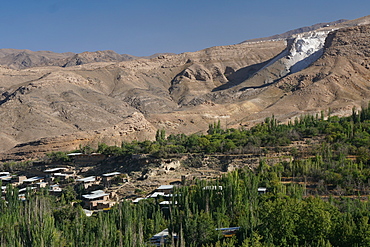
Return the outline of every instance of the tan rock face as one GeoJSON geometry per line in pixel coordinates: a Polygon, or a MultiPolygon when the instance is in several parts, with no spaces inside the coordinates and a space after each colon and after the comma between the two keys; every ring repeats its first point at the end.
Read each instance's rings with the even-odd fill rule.
{"type": "MultiPolygon", "coordinates": [[[[99,56],[96,62],[67,67],[46,66],[17,70],[0,67],[0,151],[4,152],[2,159],[14,159],[21,156],[28,157],[41,155],[45,152],[61,150],[66,151],[76,148],[80,145],[96,145],[103,142],[109,145],[119,145],[122,141],[154,139],[156,129],[166,129],[167,133],[191,133],[207,130],[208,124],[220,120],[222,127],[235,127],[252,124],[272,115],[283,121],[305,113],[313,113],[330,108],[337,114],[347,114],[354,105],[358,107],[370,100],[370,70],[369,53],[370,27],[365,25],[355,26],[360,23],[352,20],[349,24],[341,23],[342,26],[353,26],[331,32],[327,38],[322,56],[307,68],[296,73],[289,74],[286,65],[287,44],[284,40],[276,41],[251,42],[242,44],[210,48],[196,52],[176,55],[163,55],[150,59],[140,59],[118,62],[113,59],[117,55],[111,52],[87,53],[80,56],[90,61],[99,56]]],[[[363,24],[369,17],[360,19],[363,24]]]]}
{"type": "Polygon", "coordinates": [[[287,95],[281,99],[273,106],[265,110],[266,113],[275,111],[285,115],[291,112],[317,112],[320,110],[326,110],[330,107],[333,111],[339,115],[349,115],[353,106],[359,108],[367,104],[370,98],[370,72],[368,64],[369,57],[370,41],[369,37],[370,26],[366,26],[359,26],[338,30],[331,33],[327,38],[323,56],[319,59],[311,66],[305,70],[287,77],[279,81],[276,85],[279,89],[283,90],[287,95]]]}

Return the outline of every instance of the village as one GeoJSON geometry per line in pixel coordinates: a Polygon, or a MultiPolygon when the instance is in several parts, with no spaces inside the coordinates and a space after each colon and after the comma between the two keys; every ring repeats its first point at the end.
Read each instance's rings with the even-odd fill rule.
{"type": "MultiPolygon", "coordinates": [[[[174,162],[163,162],[159,169],[144,172],[138,180],[145,180],[141,183],[151,183],[147,180],[147,176],[162,177],[167,172],[171,172],[175,175],[171,177],[173,178],[179,175],[178,179],[172,179],[172,182],[154,187],[149,191],[143,191],[139,189],[135,189],[136,194],[124,197],[118,193],[123,186],[129,186],[132,178],[128,174],[115,170],[111,167],[103,173],[96,172],[92,175],[89,169],[93,163],[102,161],[107,157],[98,153],[87,154],[79,153],[72,153],[68,154],[72,161],[67,164],[42,164],[36,169],[28,170],[28,172],[11,171],[1,171],[0,176],[2,196],[4,200],[9,185],[18,189],[18,194],[19,200],[26,200],[26,194],[42,190],[47,190],[50,195],[61,197],[63,191],[78,188],[77,198],[81,205],[86,216],[90,217],[97,212],[108,211],[116,204],[125,200],[129,200],[134,204],[138,203],[142,200],[153,199],[160,207],[164,211],[168,210],[170,206],[173,202],[172,197],[175,187],[187,184],[186,180],[190,175],[180,175],[183,170],[179,169],[180,163],[178,161],[174,162]],[[179,170],[177,174],[174,170],[179,170]]],[[[168,238],[168,229],[164,229],[163,231],[156,234],[150,240],[152,244],[158,245],[168,238]]],[[[238,228],[221,228],[215,230],[220,230],[224,236],[233,236],[238,228]]],[[[217,190],[221,192],[223,190],[222,186],[207,186],[202,189],[209,190],[217,190]]],[[[218,175],[209,169],[207,174],[204,170],[200,169],[199,177],[206,174],[214,176],[218,175]]],[[[265,193],[267,188],[258,188],[258,193],[265,193]]]]}
{"type": "MultiPolygon", "coordinates": [[[[95,153],[87,155],[80,153],[67,154],[72,157],[74,161],[73,165],[48,167],[40,171],[33,170],[33,174],[29,172],[27,177],[24,173],[4,171],[0,172],[2,197],[4,200],[8,184],[18,189],[19,197],[20,200],[25,200],[26,192],[36,191],[42,189],[47,189],[50,194],[56,196],[61,196],[63,190],[69,186],[80,188],[84,193],[78,195],[78,199],[82,202],[81,204],[87,216],[91,216],[96,211],[106,211],[116,204],[125,199],[117,195],[116,189],[129,182],[128,175],[118,171],[114,171],[93,175],[95,176],[85,176],[81,175],[81,171],[85,171],[87,169],[80,169],[91,162],[95,162],[104,159],[104,155],[95,153]]],[[[182,184],[178,180],[175,184],[162,185],[143,197],[135,196],[130,198],[133,203],[137,203],[141,200],[149,198],[155,198],[160,197],[167,198],[171,197],[174,186],[182,184]]],[[[160,201],[160,205],[168,205],[169,201],[160,201]]],[[[142,191],[138,190],[139,194],[142,195],[142,191]]]]}

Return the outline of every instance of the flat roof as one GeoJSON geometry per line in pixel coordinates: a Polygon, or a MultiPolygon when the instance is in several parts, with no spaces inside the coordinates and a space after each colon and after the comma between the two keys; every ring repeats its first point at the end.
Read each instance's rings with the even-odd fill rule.
{"type": "Polygon", "coordinates": [[[156,189],[158,190],[162,190],[173,189],[174,185],[161,185],[161,186],[156,189]]]}
{"type": "Polygon", "coordinates": [[[76,179],[76,181],[81,182],[91,182],[95,181],[95,176],[89,176],[91,177],[79,178],[81,179],[76,179]]]}
{"type": "Polygon", "coordinates": [[[102,176],[107,177],[118,175],[122,174],[119,172],[110,172],[112,173],[107,173],[102,175],[102,176]]]}
{"type": "Polygon", "coordinates": [[[0,175],[10,175],[10,172],[0,172],[0,175]]]}
{"type": "Polygon", "coordinates": [[[60,192],[63,190],[59,187],[52,187],[48,190],[51,192],[60,192]]]}
{"type": "Polygon", "coordinates": [[[221,186],[207,186],[203,187],[203,190],[223,190],[223,187],[221,186]]]}
{"type": "Polygon", "coordinates": [[[88,209],[83,209],[83,210],[87,217],[88,215],[88,217],[91,216],[94,212],[95,211],[87,210],[88,209]]]}
{"type": "Polygon", "coordinates": [[[67,156],[76,156],[84,154],[82,153],[71,153],[67,154],[67,156]]]}
{"type": "Polygon", "coordinates": [[[34,177],[27,179],[23,180],[23,182],[33,182],[43,179],[43,177],[34,177]]]}
{"type": "Polygon", "coordinates": [[[58,171],[62,170],[66,170],[68,168],[62,167],[60,168],[52,168],[44,170],[44,172],[49,173],[58,171]]]}
{"type": "Polygon", "coordinates": [[[142,200],[146,198],[137,198],[131,202],[136,203],[137,203],[142,200]]]}
{"type": "Polygon", "coordinates": [[[19,190],[19,192],[21,192],[29,190],[37,189],[37,187],[26,187],[19,190]]]}
{"type": "MultiPolygon", "coordinates": [[[[162,205],[172,205],[173,204],[172,201],[163,201],[158,204],[162,205]]],[[[175,205],[177,205],[177,201],[175,201],[175,205]]]]}
{"type": "Polygon", "coordinates": [[[154,198],[155,198],[159,196],[164,196],[164,192],[155,192],[151,195],[147,197],[154,198]]]}
{"type": "Polygon", "coordinates": [[[90,194],[101,194],[106,193],[102,190],[97,190],[95,191],[91,191],[90,194]]]}
{"type": "Polygon", "coordinates": [[[90,199],[88,200],[100,198],[106,196],[110,195],[106,193],[98,193],[96,194],[91,194],[83,195],[81,196],[85,198],[86,199],[90,199]]]}
{"type": "Polygon", "coordinates": [[[229,231],[238,230],[241,228],[239,227],[229,227],[225,228],[216,228],[216,230],[225,231],[229,231]]]}
{"type": "MultiPolygon", "coordinates": [[[[156,239],[168,236],[169,234],[168,228],[167,228],[162,231],[154,235],[153,236],[151,239],[156,239]]],[[[173,235],[174,237],[178,235],[176,233],[172,233],[172,237],[173,235]]]]}
{"type": "Polygon", "coordinates": [[[102,155],[104,154],[98,153],[85,154],[81,153],[70,153],[66,155],[69,156],[97,156],[102,155]]]}
{"type": "Polygon", "coordinates": [[[69,174],[59,173],[54,173],[54,177],[55,176],[65,177],[70,176],[69,174]]]}

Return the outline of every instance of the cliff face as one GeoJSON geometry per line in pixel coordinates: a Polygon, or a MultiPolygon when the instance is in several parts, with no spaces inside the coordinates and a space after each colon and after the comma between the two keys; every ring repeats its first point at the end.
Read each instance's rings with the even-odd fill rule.
{"type": "Polygon", "coordinates": [[[367,104],[370,98],[370,71],[369,60],[370,38],[369,36],[370,26],[368,25],[336,30],[329,34],[324,47],[323,55],[308,68],[295,74],[292,74],[281,80],[275,85],[278,89],[283,91],[285,96],[275,103],[277,104],[264,110],[265,116],[272,112],[279,112],[283,114],[287,114],[297,112],[301,113],[306,112],[317,112],[319,109],[324,110],[331,108],[335,115],[348,115],[353,107],[359,108],[367,104]]]}
{"type": "MultiPolygon", "coordinates": [[[[101,141],[111,145],[119,145],[122,141],[139,140],[154,138],[156,129],[166,129],[167,133],[193,133],[207,130],[208,124],[220,120],[222,127],[235,127],[252,124],[272,115],[282,121],[307,113],[314,113],[331,108],[334,114],[342,115],[349,114],[353,106],[360,107],[370,101],[370,65],[369,58],[370,26],[361,25],[367,18],[340,24],[346,28],[338,27],[337,31],[326,28],[312,32],[297,35],[286,41],[249,42],[236,45],[210,48],[196,52],[176,55],[163,55],[150,59],[139,59],[118,62],[109,60],[117,54],[103,52],[96,62],[67,67],[48,66],[17,70],[0,67],[0,150],[4,152],[3,157],[29,156],[53,150],[69,150],[85,144],[95,145],[101,141]]],[[[87,60],[94,58],[96,54],[83,54],[87,60]]]]}

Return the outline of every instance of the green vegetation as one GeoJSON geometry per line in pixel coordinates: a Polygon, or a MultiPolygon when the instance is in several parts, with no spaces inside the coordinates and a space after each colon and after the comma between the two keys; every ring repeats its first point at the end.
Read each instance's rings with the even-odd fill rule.
{"type": "Polygon", "coordinates": [[[179,187],[175,192],[170,209],[162,208],[152,199],[143,200],[135,205],[127,201],[119,204],[108,212],[101,212],[87,218],[79,205],[72,206],[70,202],[75,201],[75,193],[68,190],[59,198],[47,195],[46,191],[26,195],[27,201],[19,201],[17,189],[7,188],[6,201],[0,200],[0,246],[147,246],[148,238],[167,227],[178,236],[177,246],[368,246],[370,242],[370,200],[358,198],[337,198],[331,197],[325,200],[319,197],[305,196],[305,189],[303,185],[277,183],[271,192],[259,195],[257,189],[266,180],[264,175],[245,169],[229,173],[215,181],[198,181],[192,186],[179,187]],[[226,238],[214,229],[229,226],[240,226],[241,228],[233,238],[226,238]]]}
{"type": "MultiPolygon", "coordinates": [[[[232,129],[222,130],[219,123],[210,125],[207,134],[177,135],[166,135],[164,130],[159,130],[154,141],[124,143],[119,147],[100,144],[97,150],[86,148],[86,152],[96,151],[109,155],[121,156],[144,153],[159,157],[164,157],[184,153],[194,153],[211,154],[219,153],[238,154],[254,154],[279,153],[288,158],[274,162],[261,158],[258,168],[253,171],[247,168],[231,172],[213,181],[195,180],[192,185],[179,187],[174,191],[171,204],[162,209],[154,199],[141,200],[138,204],[123,202],[115,206],[108,212],[100,212],[90,217],[86,217],[76,199],[76,193],[70,188],[65,190],[60,198],[49,196],[44,190],[35,194],[27,193],[25,202],[18,200],[18,191],[8,186],[5,200],[0,200],[0,246],[148,246],[148,239],[154,234],[167,228],[179,237],[172,246],[362,246],[370,246],[370,201],[368,197],[370,190],[370,107],[357,112],[354,108],[351,117],[340,118],[332,116],[303,116],[287,124],[280,124],[272,117],[250,129],[232,129]],[[239,226],[240,229],[234,237],[226,238],[215,228],[239,226]],[[308,145],[301,149],[291,144],[298,140],[308,145]],[[266,187],[268,192],[264,194],[258,194],[258,187],[266,187]]],[[[65,159],[63,154],[56,153],[49,156],[53,159],[65,159]]]]}
{"type": "MultiPolygon", "coordinates": [[[[258,154],[266,152],[270,150],[275,151],[290,145],[295,141],[302,141],[312,138],[322,139],[320,145],[328,148],[325,155],[333,155],[340,153],[345,156],[348,155],[355,155],[358,162],[366,163],[369,159],[370,135],[370,107],[357,112],[354,108],[353,113],[350,117],[341,118],[329,115],[325,121],[323,112],[320,116],[304,115],[287,124],[279,124],[274,117],[266,118],[264,122],[255,126],[250,129],[229,129],[225,130],[221,128],[219,123],[210,124],[207,134],[192,134],[188,136],[183,134],[172,134],[166,137],[165,130],[158,130],[155,141],[144,141],[123,142],[120,147],[116,146],[109,146],[105,144],[100,144],[97,150],[93,150],[90,146],[82,147],[78,151],[84,153],[90,153],[94,151],[108,155],[120,156],[136,154],[151,154],[157,157],[165,157],[176,154],[183,153],[194,153],[213,154],[217,153],[228,154],[258,154]]],[[[48,155],[54,160],[60,158],[61,162],[67,158],[60,152],[56,152],[48,155]]],[[[318,147],[312,147],[309,153],[304,154],[300,153],[300,155],[314,155],[318,154],[318,147]]],[[[291,149],[291,154],[296,156],[298,150],[291,149]]]]}

